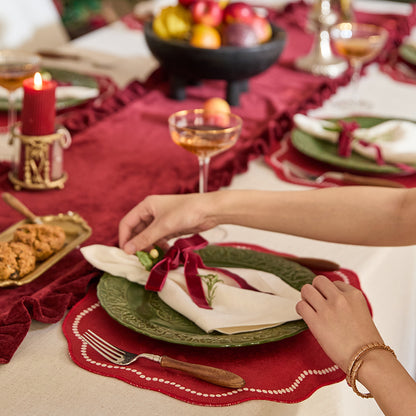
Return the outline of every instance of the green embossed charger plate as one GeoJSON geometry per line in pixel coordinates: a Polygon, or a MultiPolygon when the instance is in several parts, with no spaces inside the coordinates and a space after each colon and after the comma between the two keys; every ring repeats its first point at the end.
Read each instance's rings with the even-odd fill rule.
{"type": "MultiPolygon", "coordinates": [[[[163,302],[155,292],[146,291],[143,286],[129,281],[123,278],[110,275],[106,273],[100,279],[97,289],[97,295],[101,305],[111,317],[123,325],[135,331],[153,338],[172,343],[203,347],[237,347],[261,344],[281,340],[296,335],[307,328],[303,320],[289,322],[278,326],[257,331],[228,335],[217,332],[207,333],[201,329],[191,321],[171,308],[163,302]]],[[[231,247],[209,246],[198,252],[207,266],[212,267],[235,267],[250,268],[265,271],[277,275],[288,284],[299,290],[306,283],[310,283],[315,275],[312,271],[289,260],[272,254],[231,247]]]]}
{"type": "MultiPolygon", "coordinates": [[[[91,88],[99,88],[98,84],[95,78],[92,76],[61,69],[53,68],[42,68],[40,72],[46,72],[50,74],[52,78],[59,83],[75,86],[79,86],[91,88]]],[[[91,99],[91,98],[84,99],[72,98],[61,98],[56,101],[56,109],[59,110],[76,106],[82,104],[91,99]]],[[[6,98],[0,98],[0,110],[8,111],[8,102],[6,98]]],[[[16,109],[21,111],[22,102],[19,98],[16,102],[16,109]]]]}
{"type": "MultiPolygon", "coordinates": [[[[383,165],[379,165],[374,161],[364,157],[357,153],[353,152],[350,157],[346,158],[342,157],[337,154],[337,145],[315,137],[298,129],[294,129],[291,134],[291,141],[294,147],[300,152],[307,156],[322,162],[351,171],[355,171],[372,174],[379,174],[383,175],[387,174],[402,175],[407,174],[396,166],[387,164],[383,165]]],[[[387,118],[364,117],[350,117],[342,120],[351,121],[355,121],[359,123],[362,128],[369,128],[388,120],[387,118]]],[[[416,165],[410,165],[412,166],[416,168],[416,165]]]]}
{"type": "Polygon", "coordinates": [[[402,59],[411,64],[416,65],[416,47],[412,45],[407,44],[403,43],[398,49],[399,55],[402,59]]]}

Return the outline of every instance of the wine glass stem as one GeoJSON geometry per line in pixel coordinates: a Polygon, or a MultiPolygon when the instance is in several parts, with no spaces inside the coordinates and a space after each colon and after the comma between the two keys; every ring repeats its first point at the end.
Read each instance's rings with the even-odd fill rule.
{"type": "Polygon", "coordinates": [[[353,70],[351,81],[352,88],[353,100],[356,104],[360,102],[359,91],[359,83],[362,66],[362,63],[359,61],[357,61],[352,64],[353,70]]]}
{"type": "Polygon", "coordinates": [[[16,122],[16,117],[15,96],[15,91],[10,91],[8,95],[8,131],[11,138],[11,135],[13,126],[16,122]]]}
{"type": "Polygon", "coordinates": [[[200,193],[204,193],[208,191],[208,174],[210,158],[208,157],[200,157],[198,158],[199,164],[199,191],[200,193]]]}

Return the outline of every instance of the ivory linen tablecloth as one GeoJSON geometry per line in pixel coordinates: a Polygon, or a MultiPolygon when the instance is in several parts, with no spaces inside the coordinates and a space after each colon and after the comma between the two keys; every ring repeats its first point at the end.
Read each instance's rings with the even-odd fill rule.
{"type": "MultiPolygon", "coordinates": [[[[121,414],[184,415],[269,415],[275,414],[303,416],[320,415],[347,415],[356,414],[374,416],[381,414],[374,402],[355,397],[344,382],[320,389],[305,401],[295,405],[273,403],[258,401],[222,408],[196,407],[153,392],[138,389],[108,378],[92,375],[74,365],[67,355],[67,345],[59,325],[49,325],[33,321],[30,330],[12,360],[1,368],[2,387],[0,394],[2,401],[2,414],[9,416],[19,414],[71,414],[88,415],[98,413],[105,415],[121,414]]],[[[373,248],[331,244],[265,232],[250,230],[239,227],[227,227],[229,241],[249,241],[254,244],[272,247],[280,251],[305,256],[325,256],[355,271],[361,277],[363,290],[367,293],[373,308],[374,318],[387,343],[393,347],[408,370],[415,375],[415,330],[413,320],[416,302],[414,247],[398,248],[373,248]]],[[[411,117],[414,113],[415,87],[398,83],[379,71],[377,66],[372,66],[362,81],[362,93],[373,101],[375,114],[411,117]]],[[[229,186],[233,189],[254,188],[297,191],[304,188],[279,181],[272,170],[263,163],[260,158],[245,165],[246,173],[235,176],[229,186]]],[[[36,211],[41,214],[55,205],[60,210],[73,209],[73,199],[61,190],[45,193],[20,192],[18,196],[36,211]],[[49,206],[50,201],[56,201],[49,206]]],[[[89,171],[84,169],[79,172],[84,176],[77,204],[84,204],[109,213],[110,209],[106,204],[114,203],[109,194],[97,199],[87,183],[89,171]]],[[[91,154],[102,155],[103,150],[98,140],[93,146],[91,138],[81,132],[76,136],[82,138],[73,149],[80,159],[85,157],[85,164],[92,161],[91,154]]],[[[110,219],[89,242],[104,239],[115,242],[116,226],[119,218],[110,214],[110,219]]],[[[122,45],[125,39],[140,38],[137,32],[132,38],[128,29],[122,30],[118,25],[116,31],[111,27],[104,29],[105,36],[111,36],[115,45],[122,45]]],[[[5,215],[3,209],[1,219],[3,225],[16,222],[21,217],[10,210],[5,215]]],[[[335,113],[329,98],[315,114],[326,115],[335,113]]],[[[79,259],[79,253],[75,251],[68,258],[67,263],[71,268],[79,259]]],[[[90,39],[92,51],[100,48],[95,42],[101,35],[97,33],[90,39]]],[[[98,137],[106,131],[98,121],[94,128],[98,137]]],[[[109,182],[117,197],[117,181],[113,179],[109,182]]],[[[48,281],[52,281],[54,276],[53,271],[44,277],[48,281]]],[[[102,190],[106,188],[106,176],[99,184],[102,190]]],[[[132,173],[137,173],[137,164],[129,166],[132,173]]],[[[67,273],[68,286],[72,285],[71,273],[67,273]]],[[[348,89],[339,89],[337,96],[347,93],[348,89]]],[[[123,109],[114,117],[123,119],[123,109]]],[[[404,10],[394,3],[393,11],[404,10]]],[[[94,224],[94,213],[87,219],[94,224]]],[[[123,144],[115,140],[114,149],[123,144]]],[[[6,180],[1,184],[10,190],[6,180]]],[[[84,47],[89,42],[86,38],[82,43],[84,47]]],[[[130,201],[124,201],[126,210],[130,201]]],[[[42,295],[42,288],[38,289],[37,294],[42,295]]],[[[378,7],[379,2],[369,2],[378,7]]]]}
{"type": "MultiPolygon", "coordinates": [[[[125,88],[83,107],[59,115],[58,120],[73,133],[71,147],[64,153],[64,168],[69,178],[63,190],[36,193],[24,191],[18,197],[38,215],[56,214],[71,211],[79,213],[92,228],[93,232],[88,242],[109,245],[117,244],[118,221],[140,200],[152,193],[183,193],[197,190],[198,166],[195,156],[174,144],[168,132],[167,117],[179,109],[200,107],[206,98],[223,94],[224,81],[209,81],[202,86],[188,89],[188,99],[183,102],[167,98],[168,84],[163,71],[157,71],[144,83],[134,81],[125,88]]],[[[281,61],[250,81],[250,91],[241,98],[241,106],[233,110],[244,119],[242,131],[236,144],[228,151],[213,158],[210,169],[209,190],[229,185],[234,176],[245,171],[249,161],[261,155],[291,128],[293,114],[318,106],[342,84],[348,83],[349,73],[335,80],[298,72],[291,66],[295,57],[303,53],[304,42],[311,38],[303,29],[305,7],[302,3],[274,16],[275,20],[287,25],[288,40],[287,51],[281,61]]],[[[64,311],[85,293],[87,284],[97,273],[80,258],[75,250],[30,285],[2,289],[0,300],[0,362],[8,362],[29,328],[31,317],[44,322],[55,322],[61,318],[64,311]]],[[[0,211],[5,214],[0,223],[1,230],[11,226],[21,216],[3,203],[0,211]]],[[[8,179],[8,165],[4,163],[0,167],[0,187],[6,191],[12,191],[12,186],[8,179]]],[[[398,39],[403,36],[402,31],[394,29],[392,36],[398,39]]],[[[397,16],[398,20],[405,26],[408,17],[397,16]]]]}

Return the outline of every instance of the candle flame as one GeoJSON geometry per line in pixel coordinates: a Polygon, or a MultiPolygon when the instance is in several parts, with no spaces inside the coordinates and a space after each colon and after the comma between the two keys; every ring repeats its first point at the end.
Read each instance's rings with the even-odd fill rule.
{"type": "Polygon", "coordinates": [[[43,81],[41,74],[38,72],[36,72],[34,76],[34,86],[36,90],[38,90],[42,89],[43,81]]]}

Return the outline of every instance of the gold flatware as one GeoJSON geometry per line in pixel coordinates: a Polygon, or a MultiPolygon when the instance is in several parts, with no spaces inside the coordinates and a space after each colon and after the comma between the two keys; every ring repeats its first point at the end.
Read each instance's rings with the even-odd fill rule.
{"type": "Polygon", "coordinates": [[[30,211],[28,207],[27,207],[19,200],[11,194],[7,192],[3,192],[5,193],[2,193],[2,198],[7,204],[27,218],[30,222],[38,224],[42,224],[43,222],[40,218],[30,211]]]}
{"type": "Polygon", "coordinates": [[[328,171],[319,175],[313,174],[296,165],[286,160],[282,162],[283,168],[287,170],[290,174],[299,178],[307,180],[314,183],[319,184],[325,181],[325,179],[333,179],[341,181],[342,183],[354,185],[377,186],[399,188],[406,188],[403,184],[395,181],[383,178],[357,175],[345,172],[328,171]]]}
{"type": "Polygon", "coordinates": [[[395,67],[398,70],[407,77],[412,79],[412,80],[416,81],[416,70],[412,69],[410,66],[405,63],[401,62],[398,62],[395,67]]]}
{"type": "Polygon", "coordinates": [[[96,59],[93,59],[83,55],[69,52],[62,52],[54,50],[40,50],[36,52],[40,57],[45,59],[60,60],[66,60],[80,62],[84,62],[89,64],[95,67],[105,69],[110,69],[114,67],[114,64],[110,62],[101,62],[96,59]]]}

